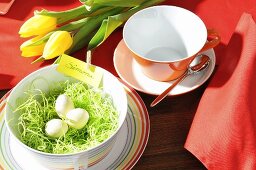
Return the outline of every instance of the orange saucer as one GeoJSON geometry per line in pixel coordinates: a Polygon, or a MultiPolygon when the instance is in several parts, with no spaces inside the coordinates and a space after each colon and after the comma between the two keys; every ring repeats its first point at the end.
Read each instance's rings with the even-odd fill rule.
{"type": "MultiPolygon", "coordinates": [[[[115,50],[114,55],[114,66],[118,74],[122,80],[132,87],[137,90],[148,94],[157,95],[161,93],[173,83],[173,81],[165,82],[156,81],[149,78],[142,73],[139,66],[132,56],[131,52],[129,50],[122,39],[115,50]]],[[[209,56],[211,61],[208,67],[204,70],[199,73],[195,74],[189,76],[185,79],[172,90],[168,95],[171,96],[183,94],[192,91],[200,86],[209,78],[212,73],[214,69],[216,60],[214,51],[215,50],[211,49],[202,53],[209,56]]]]}

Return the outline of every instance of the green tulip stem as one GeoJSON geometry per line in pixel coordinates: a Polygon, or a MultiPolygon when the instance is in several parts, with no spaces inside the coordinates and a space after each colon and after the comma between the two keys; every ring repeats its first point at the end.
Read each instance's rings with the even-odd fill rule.
{"type": "MultiPolygon", "coordinates": [[[[84,39],[89,35],[96,29],[99,27],[102,21],[103,20],[109,16],[114,15],[123,11],[126,8],[119,8],[119,7],[104,13],[104,14],[89,18],[87,21],[87,23],[83,25],[80,29],[75,35],[73,39],[73,43],[71,47],[72,48],[72,52],[77,50],[79,48],[75,46],[84,39]]],[[[86,40],[85,42],[87,42],[86,40]]]]}
{"type": "Polygon", "coordinates": [[[72,20],[83,17],[87,17],[88,16],[100,14],[100,13],[102,13],[97,11],[101,11],[102,8],[104,13],[106,9],[109,9],[109,7],[106,7],[101,5],[97,5],[93,7],[90,11],[86,10],[85,6],[83,5],[82,5],[78,7],[70,10],[57,12],[53,11],[41,10],[43,11],[34,11],[35,15],[44,15],[53,17],[57,18],[57,23],[60,25],[72,20]]]}

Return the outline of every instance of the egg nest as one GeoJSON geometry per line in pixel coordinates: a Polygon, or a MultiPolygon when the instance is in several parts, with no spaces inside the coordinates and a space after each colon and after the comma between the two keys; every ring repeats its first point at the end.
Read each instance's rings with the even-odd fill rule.
{"type": "Polygon", "coordinates": [[[50,90],[46,93],[39,89],[31,89],[25,92],[25,97],[18,99],[18,107],[14,111],[21,115],[18,120],[18,128],[20,135],[20,139],[23,143],[32,148],[44,152],[49,153],[60,154],[75,153],[89,149],[98,145],[110,137],[118,128],[118,113],[113,104],[112,98],[109,94],[104,93],[102,89],[95,89],[82,82],[73,83],[66,81],[67,82],[56,83],[49,88],[50,90]],[[90,117],[88,123],[81,129],[75,129],[70,127],[65,135],[58,138],[52,138],[46,135],[45,130],[45,126],[48,121],[55,118],[59,118],[55,110],[55,101],[60,94],[65,94],[71,98],[74,104],[75,108],[81,108],[87,110],[90,117]]]}

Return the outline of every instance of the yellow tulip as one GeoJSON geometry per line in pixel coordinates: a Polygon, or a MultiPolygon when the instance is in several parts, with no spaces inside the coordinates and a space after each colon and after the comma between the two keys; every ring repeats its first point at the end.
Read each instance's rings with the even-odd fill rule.
{"type": "Polygon", "coordinates": [[[43,36],[38,36],[36,37],[31,39],[24,42],[20,47],[20,49],[22,52],[21,56],[26,57],[38,56],[43,54],[44,46],[45,48],[45,43],[39,44],[41,45],[29,46],[30,45],[35,42],[43,36]]]}
{"type": "Polygon", "coordinates": [[[41,15],[35,15],[26,21],[21,27],[19,31],[20,36],[23,37],[28,37],[36,35],[40,35],[45,34],[55,29],[57,25],[57,18],[41,15]]]}
{"type": "Polygon", "coordinates": [[[50,37],[45,46],[42,57],[47,60],[47,59],[51,59],[63,54],[66,50],[70,48],[73,42],[73,40],[69,32],[65,31],[55,31],[50,37]]]}

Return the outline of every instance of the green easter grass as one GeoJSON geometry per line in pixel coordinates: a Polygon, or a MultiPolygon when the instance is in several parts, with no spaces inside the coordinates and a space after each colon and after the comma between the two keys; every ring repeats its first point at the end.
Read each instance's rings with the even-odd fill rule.
{"type": "Polygon", "coordinates": [[[20,114],[18,126],[21,141],[28,146],[37,150],[44,152],[58,154],[76,153],[77,152],[89,149],[101,143],[111,136],[118,127],[118,113],[112,102],[112,98],[101,90],[92,88],[81,82],[73,83],[67,81],[61,83],[52,85],[49,92],[45,93],[38,89],[32,89],[26,92],[26,98],[21,99],[19,107],[14,111],[20,114]],[[54,118],[59,118],[55,110],[55,101],[59,95],[64,93],[70,97],[74,104],[75,108],[82,108],[88,111],[90,117],[88,122],[83,128],[78,130],[70,127],[65,135],[59,138],[54,139],[47,136],[45,132],[45,126],[48,121],[54,118]]]}

